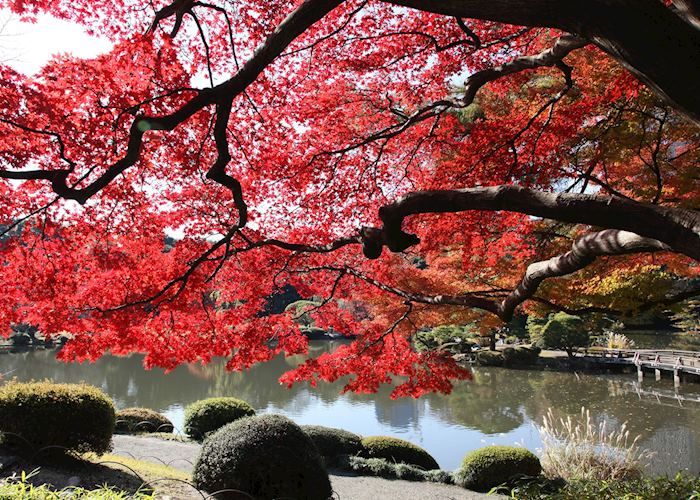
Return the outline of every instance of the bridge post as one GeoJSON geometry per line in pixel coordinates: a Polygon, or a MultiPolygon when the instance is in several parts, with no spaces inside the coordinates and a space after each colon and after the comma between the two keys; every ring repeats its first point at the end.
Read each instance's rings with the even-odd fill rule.
{"type": "Polygon", "coordinates": [[[655,371],[655,379],[656,381],[660,381],[661,379],[661,370],[657,368],[653,371],[655,371]]]}
{"type": "Polygon", "coordinates": [[[681,370],[684,364],[681,356],[678,356],[674,368],[674,387],[679,387],[681,383],[681,370]]]}
{"type": "Polygon", "coordinates": [[[641,365],[637,365],[637,372],[638,382],[643,382],[643,370],[641,365]]]}

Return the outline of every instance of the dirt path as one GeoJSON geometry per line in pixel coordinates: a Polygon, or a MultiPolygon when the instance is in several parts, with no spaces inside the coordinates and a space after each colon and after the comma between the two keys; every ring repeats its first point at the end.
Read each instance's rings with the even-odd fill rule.
{"type": "MultiPolygon", "coordinates": [[[[330,474],[333,489],[339,499],[345,500],[474,500],[495,497],[473,492],[456,486],[422,482],[413,482],[398,480],[389,480],[373,477],[330,474]]],[[[198,444],[177,442],[151,438],[120,435],[114,435],[114,454],[167,465],[189,472],[192,470],[200,449],[198,444]]]]}

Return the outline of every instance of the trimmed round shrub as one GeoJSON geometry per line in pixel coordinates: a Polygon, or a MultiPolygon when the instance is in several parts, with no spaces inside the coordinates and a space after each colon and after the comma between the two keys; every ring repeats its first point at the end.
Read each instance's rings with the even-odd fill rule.
{"type": "Polygon", "coordinates": [[[174,429],[172,422],[165,416],[151,409],[134,407],[136,408],[126,408],[121,410],[116,413],[116,424],[115,431],[119,433],[153,433],[157,432],[172,433],[174,429]]]}
{"type": "Polygon", "coordinates": [[[61,455],[65,452],[91,452],[102,454],[111,449],[111,440],[115,425],[115,413],[112,400],[97,388],[84,384],[56,384],[48,382],[33,382],[27,383],[11,382],[0,387],[0,432],[4,434],[2,439],[4,443],[13,447],[21,454],[49,456],[61,455]]]}
{"type": "Polygon", "coordinates": [[[538,476],[542,470],[538,457],[528,450],[520,447],[504,446],[487,446],[467,454],[464,458],[460,468],[455,475],[456,483],[466,488],[478,491],[487,491],[494,487],[505,483],[518,476],[538,476]]]}
{"type": "MultiPolygon", "coordinates": [[[[282,498],[292,498],[314,500],[326,500],[332,493],[330,482],[318,451],[311,440],[298,425],[282,415],[268,414],[243,418],[221,428],[206,438],[193,472],[193,482],[197,488],[213,493],[223,490],[236,490],[244,492],[259,500],[282,498]]],[[[244,498],[231,493],[224,493],[220,498],[244,498]]]]}
{"type": "Polygon", "coordinates": [[[208,434],[220,428],[225,425],[243,417],[255,415],[255,410],[246,402],[239,399],[228,397],[220,397],[201,400],[191,404],[186,408],[185,413],[184,429],[186,434],[191,438],[198,441],[202,441],[208,434]]]}
{"type": "Polygon", "coordinates": [[[304,432],[309,436],[323,458],[327,464],[332,463],[338,459],[341,455],[356,455],[360,453],[362,449],[361,436],[345,430],[315,425],[306,425],[301,427],[304,432]]]}
{"type": "Polygon", "coordinates": [[[440,469],[438,463],[427,451],[420,447],[402,439],[384,436],[371,436],[363,439],[361,443],[363,447],[361,455],[367,458],[381,458],[396,463],[403,463],[416,466],[426,470],[440,469]]]}

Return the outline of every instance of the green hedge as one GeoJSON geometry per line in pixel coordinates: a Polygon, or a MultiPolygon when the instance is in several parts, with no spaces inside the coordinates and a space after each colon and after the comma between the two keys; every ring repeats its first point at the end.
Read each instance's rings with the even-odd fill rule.
{"type": "Polygon", "coordinates": [[[339,459],[338,463],[341,469],[351,471],[359,475],[381,477],[387,479],[398,479],[410,481],[419,481],[452,484],[454,483],[453,477],[451,473],[443,470],[425,470],[409,464],[391,462],[387,460],[379,458],[365,458],[358,456],[351,456],[345,455],[339,459]]]}
{"type": "Polygon", "coordinates": [[[371,436],[363,439],[362,442],[363,449],[361,454],[366,458],[381,458],[396,463],[403,463],[416,466],[426,470],[440,469],[437,461],[424,449],[407,441],[398,438],[383,436],[371,436]]]}
{"type": "Polygon", "coordinates": [[[361,436],[345,430],[315,425],[305,425],[300,427],[310,438],[324,459],[326,464],[334,463],[340,456],[347,455],[355,455],[360,453],[362,449],[361,436]]]}
{"type": "Polygon", "coordinates": [[[115,413],[112,401],[98,388],[84,384],[56,384],[48,382],[32,382],[28,383],[10,382],[0,388],[0,432],[4,433],[3,442],[18,449],[20,453],[32,455],[48,447],[58,447],[46,449],[46,456],[60,454],[65,451],[74,452],[91,452],[102,454],[111,449],[111,440],[115,425],[115,413]]]}
{"type": "Polygon", "coordinates": [[[299,426],[284,416],[268,414],[243,418],[221,428],[207,437],[204,441],[200,455],[194,467],[193,480],[195,486],[210,493],[228,489],[241,491],[261,500],[284,498],[315,500],[325,500],[332,495],[331,485],[320,456],[312,441],[299,426]]]}
{"type": "Polygon", "coordinates": [[[460,468],[455,475],[456,483],[466,488],[478,491],[487,491],[494,487],[501,485],[518,476],[538,476],[541,472],[540,460],[531,452],[523,448],[508,446],[489,446],[474,451],[466,455],[463,460],[460,468]]]}
{"type": "Polygon", "coordinates": [[[116,426],[115,431],[119,433],[164,433],[172,433],[174,429],[172,422],[166,417],[152,409],[135,407],[133,408],[127,408],[120,410],[116,413],[116,426]]]}
{"type": "Polygon", "coordinates": [[[185,411],[184,431],[191,438],[198,441],[202,441],[208,434],[218,429],[227,424],[246,416],[251,416],[255,414],[255,410],[246,402],[239,399],[228,397],[220,397],[216,398],[211,398],[198,401],[188,406],[185,411]]]}

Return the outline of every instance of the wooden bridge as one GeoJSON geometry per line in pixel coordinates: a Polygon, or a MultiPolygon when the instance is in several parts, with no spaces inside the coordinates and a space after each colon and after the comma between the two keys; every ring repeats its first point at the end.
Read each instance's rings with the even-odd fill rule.
{"type": "Polygon", "coordinates": [[[680,385],[682,374],[700,375],[700,352],[669,350],[642,350],[602,349],[587,349],[580,352],[585,358],[592,359],[601,364],[622,365],[636,366],[639,383],[643,380],[644,370],[654,370],[655,380],[660,380],[662,371],[673,372],[674,382],[676,386],[680,385]]]}

